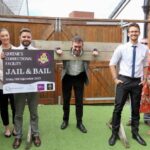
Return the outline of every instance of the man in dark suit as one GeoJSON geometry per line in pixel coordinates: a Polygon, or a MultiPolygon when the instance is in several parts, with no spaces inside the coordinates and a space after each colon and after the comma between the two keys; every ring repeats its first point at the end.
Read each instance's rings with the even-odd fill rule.
{"type": "MultiPolygon", "coordinates": [[[[87,130],[83,124],[82,120],[83,114],[83,101],[84,85],[85,83],[88,84],[88,63],[87,61],[77,60],[66,60],[68,61],[63,61],[62,80],[62,84],[63,100],[63,113],[64,111],[63,117],[63,121],[61,125],[61,129],[64,129],[68,127],[69,122],[70,104],[71,95],[72,89],[73,88],[75,96],[76,112],[76,116],[77,122],[76,127],[83,133],[87,133],[87,130]]],[[[72,47],[70,53],[75,57],[80,57],[82,54],[83,56],[83,41],[80,36],[75,36],[72,41],[72,47]]],[[[63,51],[61,49],[57,49],[56,52],[58,55],[62,55],[63,51]]],[[[94,56],[98,55],[98,53],[97,49],[94,49],[92,53],[94,56]]]]}

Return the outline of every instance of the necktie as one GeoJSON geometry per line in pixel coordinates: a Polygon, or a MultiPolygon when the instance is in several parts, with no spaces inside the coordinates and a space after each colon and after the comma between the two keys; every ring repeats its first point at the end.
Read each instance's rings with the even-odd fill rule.
{"type": "Polygon", "coordinates": [[[136,55],[136,46],[131,46],[133,47],[132,58],[132,72],[131,77],[134,78],[135,71],[135,67],[136,55]]]}
{"type": "Polygon", "coordinates": [[[23,48],[27,50],[29,48],[25,47],[23,48]]]}

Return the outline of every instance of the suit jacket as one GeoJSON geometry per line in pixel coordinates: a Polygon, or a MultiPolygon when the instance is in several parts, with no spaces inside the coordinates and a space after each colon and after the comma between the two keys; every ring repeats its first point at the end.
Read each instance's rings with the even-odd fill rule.
{"type": "MultiPolygon", "coordinates": [[[[63,62],[63,66],[61,79],[63,79],[63,78],[65,75],[67,71],[67,69],[69,65],[70,60],[64,60],[63,62]]],[[[83,61],[84,67],[85,72],[87,77],[85,81],[85,84],[88,84],[89,82],[88,70],[88,66],[89,62],[87,61],[83,61]]]]}

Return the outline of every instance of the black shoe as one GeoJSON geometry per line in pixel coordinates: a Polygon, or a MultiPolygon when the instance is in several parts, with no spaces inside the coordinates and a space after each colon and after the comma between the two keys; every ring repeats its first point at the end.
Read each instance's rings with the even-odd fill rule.
{"type": "Polygon", "coordinates": [[[66,129],[68,125],[68,122],[67,121],[63,121],[60,128],[62,129],[66,129]]]}
{"type": "Polygon", "coordinates": [[[85,127],[82,123],[78,124],[77,123],[77,128],[83,133],[87,133],[87,129],[85,127]]]}
{"type": "Polygon", "coordinates": [[[111,146],[115,145],[116,141],[118,137],[118,135],[114,134],[113,133],[109,139],[109,145],[111,146]]]}
{"type": "Polygon", "coordinates": [[[4,135],[6,138],[10,138],[11,137],[11,133],[10,130],[6,130],[4,133],[4,135]]]}
{"type": "Polygon", "coordinates": [[[4,135],[6,138],[10,138],[11,136],[11,134],[8,134],[4,133],[4,135]]]}
{"type": "Polygon", "coordinates": [[[144,138],[143,140],[142,137],[137,133],[138,134],[133,134],[132,137],[134,139],[140,144],[146,146],[147,145],[145,141],[144,142],[144,138]]]}
{"type": "Polygon", "coordinates": [[[16,149],[20,147],[22,139],[21,141],[21,138],[15,138],[14,142],[13,143],[13,148],[16,149]]]}

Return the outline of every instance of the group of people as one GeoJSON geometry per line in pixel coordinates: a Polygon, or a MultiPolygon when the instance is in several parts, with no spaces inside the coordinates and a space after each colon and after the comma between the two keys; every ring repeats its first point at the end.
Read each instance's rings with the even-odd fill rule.
{"type": "MultiPolygon", "coordinates": [[[[5,118],[4,115],[1,117],[6,119],[6,115],[7,115],[7,120],[3,123],[5,127],[5,133],[4,133],[6,137],[10,137],[12,132],[15,137],[13,144],[13,148],[16,149],[20,147],[22,140],[23,133],[22,132],[23,114],[26,102],[28,104],[30,115],[30,120],[32,139],[36,147],[41,145],[41,140],[39,135],[38,120],[38,114],[37,110],[38,102],[38,92],[23,93],[7,94],[3,94],[3,70],[2,66],[3,60],[5,57],[3,51],[7,50],[16,49],[26,50],[27,49],[32,50],[37,48],[32,47],[31,45],[32,37],[31,30],[27,28],[22,28],[20,31],[20,45],[19,47],[15,47],[10,44],[10,36],[8,30],[4,28],[3,27],[0,31],[0,37],[1,45],[0,58],[1,56],[0,62],[1,80],[0,78],[1,88],[1,114],[4,114],[5,114],[5,118]],[[8,101],[12,103],[13,102],[12,106],[13,114],[13,123],[14,125],[13,132],[10,131],[8,119],[8,101]],[[7,101],[6,107],[5,109],[3,103],[6,103],[7,101]],[[8,45],[4,47],[5,43],[8,45]],[[9,98],[11,94],[12,98],[9,98]],[[2,97],[6,97],[5,99],[2,97]]],[[[84,83],[88,84],[88,66],[89,62],[85,61],[73,60],[69,60],[67,61],[63,61],[62,81],[62,85],[63,99],[64,100],[63,107],[64,114],[63,117],[63,121],[61,125],[61,129],[66,129],[69,124],[70,101],[72,88],[74,89],[75,96],[76,102],[76,115],[77,123],[76,127],[83,133],[87,133],[87,130],[83,124],[82,120],[83,114],[83,103],[84,83]],[[67,81],[69,80],[70,82],[67,81]]],[[[84,43],[81,37],[79,36],[75,36],[72,40],[72,46],[70,50],[72,55],[75,57],[80,57],[83,53],[83,49],[84,43]]],[[[60,56],[60,58],[63,53],[63,52],[60,48],[56,48],[56,53],[60,56]]],[[[98,54],[98,50],[94,48],[91,52],[93,56],[97,56],[98,54]]]]}
{"type": "MultiPolygon", "coordinates": [[[[110,61],[110,70],[113,78],[116,85],[116,95],[114,109],[112,119],[112,134],[109,140],[109,145],[113,146],[118,138],[119,126],[120,128],[121,113],[128,96],[130,95],[131,101],[131,128],[132,136],[136,141],[142,145],[146,145],[146,143],[139,133],[140,105],[142,89],[143,85],[147,82],[148,54],[148,48],[142,44],[138,42],[138,38],[140,34],[140,28],[138,24],[133,23],[128,26],[128,32],[129,42],[128,42],[117,47],[110,61]]],[[[41,142],[39,134],[38,121],[38,114],[37,110],[38,102],[38,92],[25,93],[7,94],[3,94],[3,73],[2,62],[5,57],[2,50],[9,49],[9,50],[14,49],[30,49],[37,49],[31,46],[32,36],[31,30],[27,28],[22,28],[20,31],[20,46],[16,48],[10,44],[10,36],[8,30],[4,28],[0,30],[0,42],[1,40],[0,55],[1,59],[0,60],[0,97],[2,97],[0,103],[1,115],[5,129],[5,136],[10,137],[12,133],[15,137],[13,144],[13,148],[16,149],[20,146],[22,139],[22,133],[23,113],[26,102],[29,108],[30,114],[30,121],[32,137],[35,146],[40,146],[41,142]],[[8,110],[8,99],[11,104],[13,115],[13,122],[14,126],[12,132],[9,127],[8,110]]],[[[84,84],[88,84],[89,80],[88,73],[88,67],[89,61],[77,60],[63,60],[62,79],[63,107],[63,119],[62,123],[60,127],[63,130],[67,128],[69,124],[70,102],[71,97],[72,89],[74,90],[76,111],[76,127],[83,133],[87,133],[87,130],[83,123],[83,104],[84,84]]],[[[77,35],[72,40],[72,45],[70,50],[71,54],[75,57],[79,57],[83,55],[84,43],[82,38],[77,35]]],[[[63,54],[63,50],[60,48],[56,48],[55,53],[61,57],[63,54]]],[[[95,58],[98,54],[98,49],[93,49],[91,53],[95,58]]]]}
{"type": "Polygon", "coordinates": [[[38,114],[37,110],[38,102],[38,93],[34,92],[28,93],[23,93],[7,94],[3,94],[3,59],[5,59],[5,57],[3,51],[5,51],[5,49],[9,50],[14,49],[21,49],[19,50],[30,49],[28,50],[35,49],[35,48],[31,46],[32,36],[31,30],[28,28],[22,28],[20,31],[20,37],[19,35],[20,42],[20,46],[18,47],[14,47],[10,42],[10,35],[8,30],[4,28],[0,29],[0,39],[1,43],[0,50],[0,58],[1,56],[0,63],[0,98],[1,96],[0,105],[0,110],[3,123],[3,124],[5,128],[4,135],[7,137],[11,137],[11,134],[15,136],[15,138],[13,144],[13,148],[16,149],[21,145],[22,139],[22,135],[23,113],[25,106],[26,102],[28,104],[30,115],[30,120],[32,139],[33,141],[35,146],[37,146],[37,147],[41,145],[41,142],[39,134],[38,121],[38,114]],[[13,126],[12,132],[9,125],[8,105],[10,101],[12,112],[12,119],[14,127],[13,126]]]}

